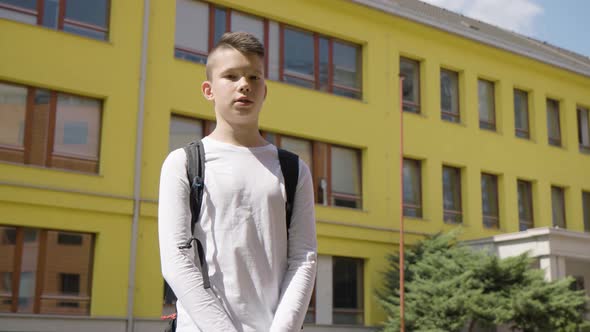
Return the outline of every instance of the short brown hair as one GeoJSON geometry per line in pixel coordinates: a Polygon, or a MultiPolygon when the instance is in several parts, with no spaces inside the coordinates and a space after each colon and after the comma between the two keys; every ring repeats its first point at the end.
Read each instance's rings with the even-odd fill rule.
{"type": "Polygon", "coordinates": [[[239,31],[241,32],[228,32],[224,33],[219,41],[208,54],[206,67],[207,79],[210,79],[211,69],[209,65],[211,56],[219,49],[234,49],[246,55],[256,55],[261,58],[265,58],[265,50],[263,44],[253,35],[249,33],[239,31]]]}

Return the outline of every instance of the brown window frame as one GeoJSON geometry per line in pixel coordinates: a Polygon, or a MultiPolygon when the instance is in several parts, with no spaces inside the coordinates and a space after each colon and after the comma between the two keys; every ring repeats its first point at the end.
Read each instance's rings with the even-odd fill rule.
{"type": "MultiPolygon", "coordinates": [[[[56,315],[61,315],[63,314],[41,313],[41,300],[51,299],[68,301],[78,301],[91,303],[92,297],[92,290],[94,259],[94,254],[96,239],[95,235],[91,233],[86,233],[68,232],[78,234],[91,235],[89,264],[88,296],[64,295],[43,295],[45,280],[44,278],[46,270],[47,248],[47,235],[49,231],[59,232],[58,230],[48,229],[34,228],[0,224],[1,227],[16,228],[16,240],[13,261],[11,302],[12,302],[10,313],[18,313],[21,272],[21,266],[23,262],[24,235],[25,229],[34,230],[38,231],[39,236],[35,268],[35,280],[33,300],[33,309],[32,314],[56,315]]],[[[83,316],[91,316],[90,304],[87,311],[83,316]]]]}
{"type": "Polygon", "coordinates": [[[528,195],[527,199],[530,204],[525,207],[521,207],[524,209],[526,208],[531,218],[530,220],[522,219],[519,212],[518,220],[519,218],[519,230],[522,231],[529,229],[534,228],[535,223],[534,222],[534,205],[533,184],[531,181],[517,179],[517,197],[518,203],[517,201],[518,212],[521,208],[520,204],[525,203],[520,200],[520,194],[521,196],[520,190],[521,186],[527,190],[521,195],[528,195]]]}
{"type": "Polygon", "coordinates": [[[86,173],[95,174],[99,173],[102,130],[102,122],[104,110],[102,100],[69,93],[65,93],[58,91],[39,88],[0,81],[0,84],[26,88],[27,90],[27,97],[25,117],[24,145],[22,149],[4,145],[0,145],[0,162],[15,162],[21,164],[86,173]],[[89,158],[72,154],[60,154],[54,153],[55,128],[57,115],[57,104],[58,94],[62,95],[95,100],[100,103],[99,117],[98,144],[98,153],[96,158],[89,158]],[[35,109],[35,95],[38,90],[49,92],[49,114],[47,119],[38,120],[35,109]],[[41,125],[47,128],[47,134],[43,142],[44,147],[38,152],[39,146],[33,144],[34,124],[41,125]]]}
{"type": "MultiPolygon", "coordinates": [[[[407,162],[412,164],[417,167],[418,179],[417,178],[418,183],[417,183],[419,194],[419,205],[412,204],[406,202],[404,194],[403,201],[403,213],[404,217],[417,218],[423,218],[423,203],[422,180],[422,161],[417,159],[408,158],[404,158],[403,160],[404,166],[406,162],[407,162]],[[406,210],[409,210],[414,208],[417,212],[417,216],[409,215],[411,214],[406,214],[406,210]]],[[[405,189],[405,183],[404,186],[405,189]]]]}
{"type": "MultiPolygon", "coordinates": [[[[411,113],[420,114],[421,112],[421,89],[420,87],[421,83],[420,79],[421,71],[420,66],[421,68],[421,61],[402,56],[400,59],[400,74],[401,72],[401,63],[405,62],[409,64],[415,65],[416,71],[417,71],[416,75],[418,79],[417,84],[413,84],[413,88],[417,89],[418,103],[414,102],[403,99],[403,82],[402,85],[402,105],[403,111],[411,113]],[[416,111],[410,110],[415,109],[416,111]]],[[[404,75],[404,81],[408,78],[404,75]]]]}
{"type": "Polygon", "coordinates": [[[493,174],[489,173],[481,173],[482,185],[482,208],[483,224],[485,228],[498,229],[500,228],[500,217],[499,212],[500,208],[499,191],[499,182],[498,175],[493,174]],[[493,194],[495,197],[496,203],[496,208],[493,215],[487,215],[484,211],[485,202],[483,194],[483,185],[484,177],[489,177],[493,181],[494,185],[494,190],[493,194]]]}
{"type": "Polygon", "coordinates": [[[334,88],[344,90],[358,94],[358,98],[343,96],[348,98],[360,100],[363,98],[362,65],[362,46],[354,43],[331,37],[297,27],[282,23],[279,23],[279,81],[289,84],[296,85],[286,81],[284,77],[292,77],[298,79],[304,80],[313,84],[313,89],[321,92],[320,69],[320,38],[325,38],[328,42],[328,93],[334,94],[334,88]],[[296,73],[285,73],[285,29],[303,32],[313,36],[314,46],[314,64],[314,71],[313,78],[296,73]],[[357,56],[359,60],[357,67],[357,72],[360,78],[360,88],[353,88],[334,83],[333,78],[333,69],[334,65],[333,60],[334,57],[333,44],[335,42],[348,45],[357,49],[357,56]]]}
{"type": "Polygon", "coordinates": [[[584,231],[586,232],[590,232],[590,191],[582,191],[582,201],[583,217],[584,231]]]}
{"type": "MultiPolygon", "coordinates": [[[[364,285],[366,277],[364,271],[365,261],[361,258],[350,257],[336,256],[332,256],[333,265],[335,264],[334,260],[338,259],[346,261],[354,261],[356,265],[357,269],[357,276],[361,275],[357,280],[357,299],[359,303],[357,308],[336,308],[333,302],[334,297],[333,295],[332,302],[332,313],[351,314],[360,315],[361,321],[359,324],[353,324],[356,325],[363,325],[365,320],[364,319],[365,306],[364,295],[365,291],[364,289],[364,285]]],[[[337,326],[342,325],[346,325],[341,323],[333,323],[333,325],[337,326]]],[[[334,279],[334,273],[331,278],[334,279]]]]}
{"type": "Polygon", "coordinates": [[[590,108],[585,107],[577,105],[577,112],[578,138],[579,148],[581,152],[590,153],[590,138],[588,138],[588,142],[584,142],[583,131],[590,137],[590,108]],[[582,113],[586,112],[586,124],[582,123],[582,113]]]}
{"type": "Polygon", "coordinates": [[[559,100],[548,98],[546,100],[547,128],[548,138],[548,144],[553,146],[560,147],[562,146],[562,135],[560,115],[560,104],[559,100]],[[555,116],[556,124],[559,137],[551,136],[551,122],[555,116]],[[549,105],[554,103],[555,109],[554,109],[549,105]],[[553,116],[550,113],[555,112],[553,116]]]}
{"type": "MultiPolygon", "coordinates": [[[[514,88],[513,91],[513,102],[515,102],[517,94],[524,95],[526,103],[526,109],[522,111],[524,111],[527,119],[526,124],[526,129],[516,127],[516,119],[515,121],[515,136],[526,139],[530,139],[531,135],[530,126],[530,100],[529,92],[525,90],[514,88]]],[[[519,111],[514,103],[514,110],[515,120],[517,116],[516,112],[519,111]]]]}
{"type": "Polygon", "coordinates": [[[451,74],[456,77],[456,85],[457,89],[456,94],[457,111],[456,113],[443,110],[442,103],[442,74],[440,77],[439,87],[441,94],[440,106],[441,112],[441,119],[453,123],[461,123],[461,106],[460,99],[461,95],[460,88],[460,72],[449,69],[444,68],[440,68],[440,73],[446,72],[451,74]],[[450,117],[445,119],[445,116],[450,117]]]}
{"type": "MultiPolygon", "coordinates": [[[[492,122],[481,119],[481,113],[479,113],[479,125],[480,129],[495,131],[497,130],[496,117],[496,106],[495,97],[496,91],[495,82],[480,78],[478,80],[478,90],[480,82],[482,83],[491,85],[491,91],[492,95],[490,96],[492,105],[491,113],[490,117],[494,120],[492,122]]],[[[479,99],[480,96],[478,96],[478,101],[481,103],[479,99]]]]}
{"type": "MultiPolygon", "coordinates": [[[[79,27],[105,33],[105,37],[104,41],[108,41],[109,39],[110,16],[111,6],[111,0],[106,0],[106,11],[107,15],[106,28],[66,18],[65,16],[66,8],[66,1],[77,1],[75,0],[58,0],[59,2],[58,18],[57,25],[58,25],[56,30],[68,33],[77,34],[75,35],[98,40],[103,40],[101,39],[92,38],[85,35],[75,33],[64,30],[64,23],[66,23],[79,27]]],[[[37,6],[36,11],[34,11],[11,5],[0,3],[0,8],[34,16],[36,17],[36,26],[43,26],[43,21],[45,0],[37,0],[37,6]]]]}
{"type": "Polygon", "coordinates": [[[563,229],[567,229],[566,208],[565,188],[564,187],[552,185],[551,188],[551,193],[552,215],[552,227],[559,227],[563,229]],[[555,217],[555,210],[557,206],[554,200],[554,190],[560,195],[559,199],[561,204],[563,208],[561,212],[561,217],[563,221],[563,225],[557,224],[555,217]]]}
{"type": "Polygon", "coordinates": [[[453,224],[462,224],[463,222],[462,182],[462,169],[458,167],[443,165],[443,219],[444,223],[453,224]],[[445,169],[450,170],[457,173],[455,187],[458,191],[458,206],[459,210],[450,210],[445,208],[444,203],[444,199],[447,194],[444,189],[444,175],[445,169]],[[459,221],[455,221],[454,219],[448,219],[452,216],[459,217],[459,221]]]}
{"type": "MultiPolygon", "coordinates": [[[[175,51],[175,58],[188,61],[195,63],[205,64],[204,61],[198,61],[185,57],[179,56],[176,52],[180,52],[188,54],[190,56],[194,56],[206,58],[215,45],[215,25],[216,21],[215,12],[216,9],[225,10],[226,19],[225,26],[225,32],[231,31],[232,16],[232,12],[237,12],[254,17],[262,21],[263,25],[263,43],[268,53],[269,33],[269,20],[265,18],[228,7],[214,4],[206,1],[196,0],[192,1],[204,3],[208,6],[208,15],[209,21],[207,37],[208,49],[206,53],[186,47],[182,47],[175,44],[174,49],[175,51]]],[[[264,60],[265,78],[268,78],[268,54],[265,55],[264,60]]]]}

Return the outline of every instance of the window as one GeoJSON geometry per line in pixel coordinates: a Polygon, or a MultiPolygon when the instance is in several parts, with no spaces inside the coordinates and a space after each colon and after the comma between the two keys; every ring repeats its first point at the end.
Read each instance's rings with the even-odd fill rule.
{"type": "Polygon", "coordinates": [[[495,175],[482,173],[481,181],[482,193],[482,201],[483,223],[484,227],[489,228],[499,228],[499,209],[498,186],[498,177],[495,175]]]}
{"type": "Polygon", "coordinates": [[[479,116],[480,128],[483,129],[496,130],[495,105],[495,92],[494,83],[490,81],[479,79],[478,82],[478,100],[479,116]]]}
{"type": "Polygon", "coordinates": [[[565,200],[564,188],[555,186],[551,186],[552,206],[552,213],[553,227],[566,228],[565,200]]]}
{"type": "Polygon", "coordinates": [[[330,146],[330,173],[331,177],[328,181],[331,183],[329,194],[330,193],[331,205],[345,207],[361,209],[361,172],[360,151],[354,149],[336,146],[330,146]]]}
{"type": "Polygon", "coordinates": [[[515,121],[515,136],[523,138],[530,138],[529,119],[529,111],[528,92],[518,89],[514,89],[514,99],[515,121]]]}
{"type": "Polygon", "coordinates": [[[579,146],[581,151],[590,152],[590,109],[579,106],[577,109],[578,134],[579,146]]]}
{"type": "Polygon", "coordinates": [[[341,41],[314,33],[286,26],[281,26],[281,63],[279,79],[285,82],[305,87],[328,92],[339,95],[357,99],[361,99],[361,51],[360,46],[341,41]]]}
{"type": "Polygon", "coordinates": [[[194,62],[205,64],[209,52],[219,40],[225,32],[234,31],[245,31],[251,33],[255,36],[265,45],[267,24],[264,19],[227,8],[195,0],[176,0],[176,7],[175,53],[176,58],[188,60],[194,62]]]}
{"type": "Polygon", "coordinates": [[[333,324],[363,325],[363,312],[364,314],[363,301],[364,297],[363,290],[363,260],[361,259],[338,257],[333,257],[333,324]]]}
{"type": "Polygon", "coordinates": [[[519,220],[519,230],[522,231],[533,228],[534,224],[533,215],[533,207],[532,186],[532,182],[521,180],[517,180],[518,194],[518,198],[519,220]]]}
{"type": "Polygon", "coordinates": [[[312,163],[312,157],[313,153],[312,148],[312,142],[304,139],[297,138],[286,136],[279,136],[280,142],[274,144],[281,148],[292,152],[296,154],[311,168],[313,164],[312,163]]]}
{"type": "Polygon", "coordinates": [[[47,314],[90,315],[90,287],[94,241],[94,235],[86,233],[67,233],[82,237],[82,245],[76,247],[59,245],[58,238],[61,232],[48,230],[17,227],[0,226],[0,233],[12,232],[16,233],[16,238],[13,244],[2,246],[4,261],[8,271],[3,271],[0,287],[0,312],[47,314]],[[15,268],[15,261],[20,265],[15,268]]]}
{"type": "Polygon", "coordinates": [[[460,122],[459,97],[458,73],[450,70],[441,69],[440,76],[441,102],[441,118],[444,120],[457,123],[460,122]]]}
{"type": "Polygon", "coordinates": [[[590,232],[590,192],[583,191],[582,194],[583,215],[584,225],[584,229],[586,232],[590,232]]]}
{"type": "Polygon", "coordinates": [[[461,170],[455,167],[443,166],[443,192],[444,222],[455,224],[462,223],[461,184],[461,170]]]}
{"type": "Polygon", "coordinates": [[[404,77],[402,90],[403,98],[403,111],[415,113],[420,113],[420,64],[418,61],[402,57],[400,59],[400,72],[404,77]]]}
{"type": "Polygon", "coordinates": [[[403,215],[411,217],[422,218],[422,195],[421,188],[422,184],[421,175],[421,161],[412,159],[404,158],[403,163],[403,215]]]}
{"type": "Polygon", "coordinates": [[[58,235],[57,239],[57,243],[61,245],[82,245],[83,243],[83,236],[78,234],[73,233],[69,233],[59,232],[58,235]]]}
{"type": "Polygon", "coordinates": [[[559,105],[559,101],[551,99],[547,99],[546,103],[547,109],[547,119],[548,137],[548,141],[550,145],[557,146],[561,146],[561,132],[560,128],[559,105]]]}
{"type": "Polygon", "coordinates": [[[0,160],[56,168],[92,173],[98,173],[102,102],[98,100],[36,88],[0,83],[0,160]]]}
{"type": "Polygon", "coordinates": [[[100,40],[108,40],[108,33],[110,0],[92,0],[88,1],[66,0],[0,0],[0,18],[4,18],[30,24],[43,26],[76,34],[100,40]]]}
{"type": "Polygon", "coordinates": [[[215,122],[206,120],[202,120],[186,117],[176,115],[172,115],[170,123],[169,146],[169,152],[183,147],[189,143],[203,138],[211,133],[215,127],[215,122]]]}

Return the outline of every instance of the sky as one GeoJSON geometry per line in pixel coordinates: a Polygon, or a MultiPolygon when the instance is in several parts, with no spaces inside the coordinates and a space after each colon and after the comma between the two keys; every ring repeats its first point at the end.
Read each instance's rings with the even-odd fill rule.
{"type": "Polygon", "coordinates": [[[522,34],[586,56],[590,58],[590,0],[420,0],[426,2],[502,28],[522,34]]]}

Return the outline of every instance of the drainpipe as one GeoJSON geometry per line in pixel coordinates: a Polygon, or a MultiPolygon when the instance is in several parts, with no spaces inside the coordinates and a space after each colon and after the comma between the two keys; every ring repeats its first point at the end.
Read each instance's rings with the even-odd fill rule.
{"type": "Polygon", "coordinates": [[[144,124],[146,72],[147,62],[147,52],[149,21],[150,0],[144,0],[143,23],[141,46],[141,57],[139,89],[138,104],[138,112],[136,128],[136,140],[134,182],[133,207],[133,215],[131,235],[129,275],[128,284],[128,289],[126,331],[133,332],[134,328],[134,314],[133,316],[135,289],[136,267],[138,231],[141,197],[141,174],[144,124]]]}
{"type": "Polygon", "coordinates": [[[399,97],[400,99],[400,210],[399,241],[399,254],[400,296],[400,331],[405,332],[405,292],[404,273],[405,275],[404,266],[405,262],[404,253],[404,229],[403,206],[403,196],[404,192],[403,179],[403,110],[403,86],[404,76],[400,75],[399,81],[400,91],[399,97]]]}

